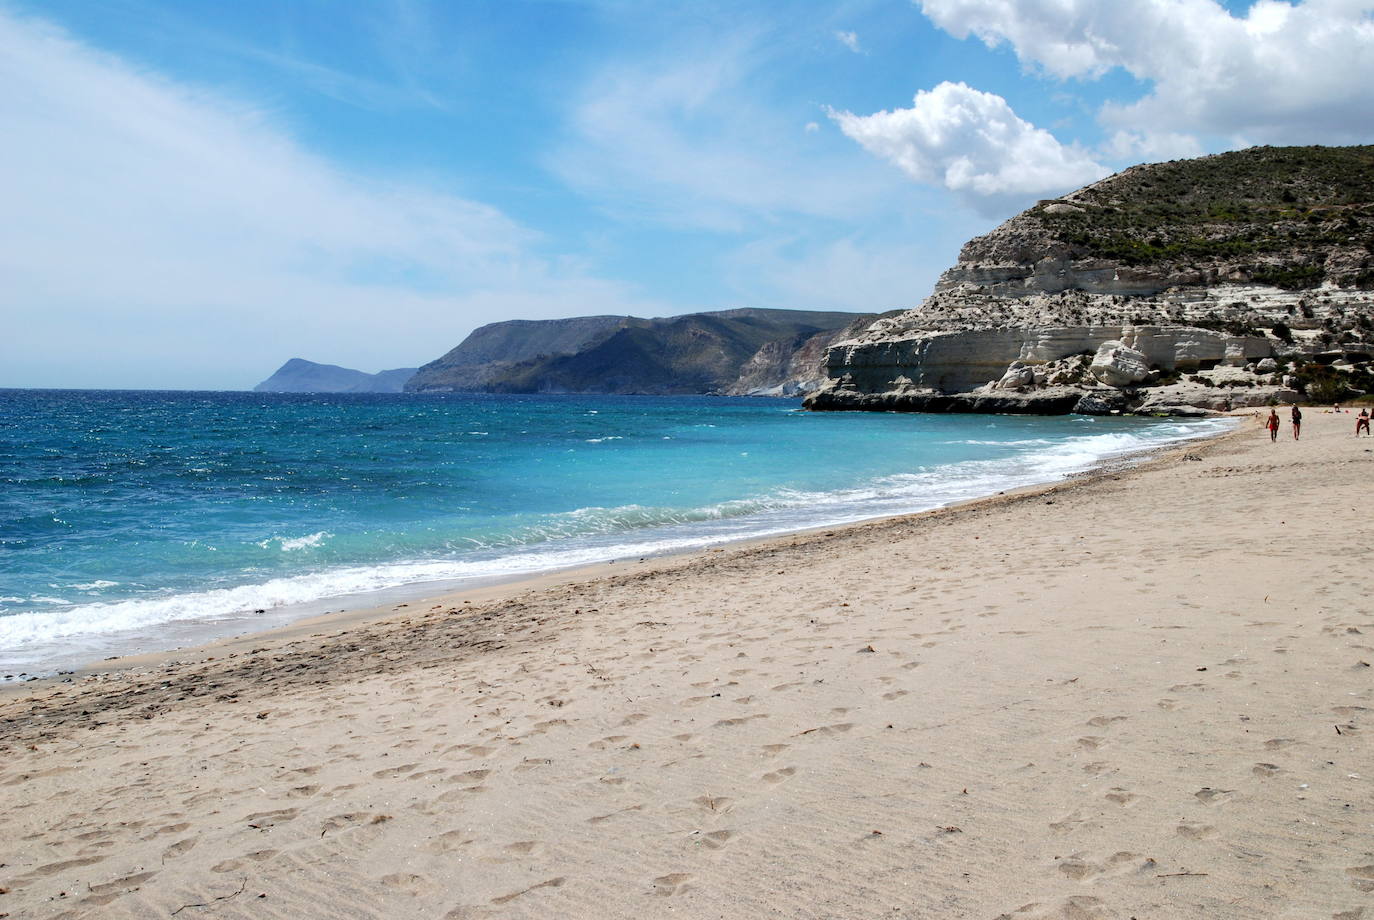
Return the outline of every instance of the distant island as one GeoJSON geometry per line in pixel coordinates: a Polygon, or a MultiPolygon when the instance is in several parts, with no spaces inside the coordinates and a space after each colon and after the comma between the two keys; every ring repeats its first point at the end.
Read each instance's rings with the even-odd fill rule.
{"type": "Polygon", "coordinates": [[[301,358],[292,358],[280,367],[276,372],[253,388],[255,392],[310,393],[401,393],[404,385],[416,372],[416,367],[387,370],[372,374],[335,365],[315,363],[301,358]]]}
{"type": "Polygon", "coordinates": [[[549,320],[514,320],[483,325],[443,356],[417,369],[388,370],[375,375],[294,358],[255,388],[259,392],[379,392],[588,393],[658,395],[708,394],[798,397],[825,382],[824,357],[828,346],[857,334],[879,317],[875,314],[747,308],[652,319],[623,316],[594,316],[549,320]]]}

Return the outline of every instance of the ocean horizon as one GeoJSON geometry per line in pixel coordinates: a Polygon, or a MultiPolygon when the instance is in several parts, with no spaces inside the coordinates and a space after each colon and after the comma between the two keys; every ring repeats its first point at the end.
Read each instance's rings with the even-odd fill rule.
{"type": "Polygon", "coordinates": [[[804,412],[796,401],[737,397],[532,396],[53,390],[0,390],[0,544],[0,680],[51,672],[112,655],[168,649],[228,634],[263,630],[315,613],[403,595],[412,597],[599,562],[653,556],[933,508],[1080,473],[1107,459],[1217,433],[1233,423],[1219,420],[804,412]]]}

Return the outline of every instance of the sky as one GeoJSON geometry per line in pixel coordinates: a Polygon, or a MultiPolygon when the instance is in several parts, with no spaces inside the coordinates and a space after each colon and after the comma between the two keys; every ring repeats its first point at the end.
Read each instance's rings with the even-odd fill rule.
{"type": "Polygon", "coordinates": [[[236,0],[0,0],[0,387],[246,389],[293,356],[370,371],[427,363],[488,322],[601,314],[656,316],[741,307],[876,311],[917,306],[965,242],[1040,199],[1057,196],[1130,165],[1260,145],[1374,142],[1374,0],[841,0],[837,2],[594,0],[236,0]]]}

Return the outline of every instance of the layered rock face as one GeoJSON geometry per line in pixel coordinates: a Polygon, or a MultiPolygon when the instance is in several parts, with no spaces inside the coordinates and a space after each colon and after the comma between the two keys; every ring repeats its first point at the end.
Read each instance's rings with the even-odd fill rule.
{"type": "Polygon", "coordinates": [[[1135,167],[1064,197],[1039,204],[964,246],[958,263],[945,272],[922,307],[885,318],[826,352],[827,383],[806,401],[815,409],[869,408],[947,411],[1092,411],[1217,409],[1297,398],[1280,374],[1314,358],[1367,360],[1374,352],[1374,258],[1374,147],[1346,148],[1260,148],[1189,161],[1135,167]],[[1219,365],[1257,371],[1214,387],[1206,376],[1177,387],[1178,374],[1206,371],[1219,365]],[[1050,365],[1081,356],[1076,375],[1051,372],[1050,365]],[[1042,390],[1067,387],[1078,391],[1078,400],[1042,390]],[[1279,359],[1260,371],[1259,360],[1279,359]],[[1171,386],[1166,394],[1145,391],[1171,386]]]}
{"type": "Polygon", "coordinates": [[[826,383],[826,354],[830,346],[849,339],[866,329],[876,317],[871,314],[864,314],[839,329],[765,343],[740,369],[738,379],[720,390],[721,395],[740,396],[799,396],[817,390],[826,383]]]}

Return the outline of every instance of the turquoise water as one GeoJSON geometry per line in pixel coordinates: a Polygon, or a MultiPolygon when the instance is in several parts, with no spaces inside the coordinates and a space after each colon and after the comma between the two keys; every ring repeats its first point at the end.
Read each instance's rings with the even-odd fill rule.
{"type": "Polygon", "coordinates": [[[327,395],[0,390],[0,671],[34,670],[137,649],[171,647],[209,623],[250,631],[338,597],[408,586],[449,587],[578,564],[695,548],[719,542],[924,509],[1080,471],[1105,457],[1217,431],[1223,422],[1073,417],[955,416],[801,412],[795,402],[767,399],[438,395],[327,395]]]}

